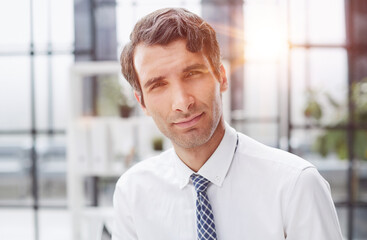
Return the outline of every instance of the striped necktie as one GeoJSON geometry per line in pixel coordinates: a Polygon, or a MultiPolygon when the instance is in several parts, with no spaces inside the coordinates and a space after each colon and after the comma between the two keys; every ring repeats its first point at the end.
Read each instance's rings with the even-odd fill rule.
{"type": "Polygon", "coordinates": [[[206,193],[207,188],[210,181],[205,178],[201,176],[196,174],[192,174],[191,176],[195,189],[197,193],[196,207],[197,225],[198,240],[217,240],[216,233],[213,213],[208,197],[206,193]]]}

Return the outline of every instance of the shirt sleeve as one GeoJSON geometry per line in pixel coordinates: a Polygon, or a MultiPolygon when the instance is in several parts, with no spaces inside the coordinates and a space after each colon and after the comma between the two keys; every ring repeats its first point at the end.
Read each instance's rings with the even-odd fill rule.
{"type": "Polygon", "coordinates": [[[327,182],[313,166],[305,169],[300,173],[290,194],[286,212],[285,225],[285,235],[287,240],[307,240],[311,239],[318,240],[341,240],[343,239],[334,204],[331,196],[329,184],[327,182]]]}
{"type": "Polygon", "coordinates": [[[112,240],[136,240],[138,239],[135,228],[132,213],[131,208],[128,201],[128,197],[127,190],[124,185],[121,181],[123,181],[121,178],[116,185],[116,189],[115,190],[113,199],[114,211],[114,222],[112,234],[112,240]]]}

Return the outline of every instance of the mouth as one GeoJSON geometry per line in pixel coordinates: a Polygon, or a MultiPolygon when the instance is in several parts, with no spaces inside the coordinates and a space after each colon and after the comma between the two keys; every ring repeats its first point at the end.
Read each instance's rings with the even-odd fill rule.
{"type": "Polygon", "coordinates": [[[197,114],[190,117],[189,118],[180,120],[174,123],[174,125],[180,128],[184,129],[192,127],[199,121],[204,114],[205,113],[199,113],[201,114],[197,114]]]}

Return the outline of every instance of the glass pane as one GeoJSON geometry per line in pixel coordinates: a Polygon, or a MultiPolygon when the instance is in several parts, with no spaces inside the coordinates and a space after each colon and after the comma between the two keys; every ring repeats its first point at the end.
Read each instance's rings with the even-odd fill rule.
{"type": "MultiPolygon", "coordinates": [[[[367,162],[365,158],[363,161],[359,161],[357,166],[357,175],[359,179],[359,184],[358,182],[359,189],[358,194],[358,198],[360,201],[367,202],[367,162]]],[[[367,149],[366,152],[367,154],[367,149]]],[[[367,159],[367,156],[366,157],[367,159]]]]}
{"type": "Polygon", "coordinates": [[[354,229],[354,238],[357,239],[367,239],[367,227],[366,229],[367,223],[367,209],[365,208],[356,208],[355,210],[354,229]]]}
{"type": "Polygon", "coordinates": [[[318,123],[328,125],[333,125],[345,122],[347,111],[347,96],[348,92],[347,83],[347,57],[344,49],[334,48],[336,49],[313,49],[309,51],[302,49],[297,49],[292,52],[292,87],[291,92],[292,118],[292,122],[297,124],[314,123],[318,123]]]}
{"type": "Polygon", "coordinates": [[[302,1],[296,0],[292,0],[290,3],[290,38],[292,42],[301,44],[303,43],[326,44],[344,44],[346,40],[345,29],[345,8],[344,10],[345,1],[341,0],[306,0],[302,1]]]}
{"type": "Polygon", "coordinates": [[[66,205],[66,171],[67,167],[66,162],[66,141],[64,136],[39,136],[37,139],[38,172],[39,181],[38,181],[40,200],[40,205],[54,205],[59,206],[66,205]]]}
{"type": "Polygon", "coordinates": [[[292,0],[293,1],[289,1],[290,20],[289,24],[290,28],[290,34],[289,32],[291,42],[296,43],[304,43],[306,40],[306,33],[305,29],[306,23],[305,13],[306,1],[292,0]]]}
{"type": "Polygon", "coordinates": [[[39,55],[34,58],[35,64],[35,85],[36,117],[36,126],[39,130],[42,129],[48,129],[49,125],[49,121],[48,117],[49,113],[49,106],[50,102],[48,98],[49,96],[49,88],[48,77],[49,67],[48,65],[49,57],[44,55],[39,55]]]}
{"type": "Polygon", "coordinates": [[[26,128],[26,129],[30,128],[30,61],[29,57],[18,57],[0,57],[0,97],[0,129],[4,129],[9,130],[9,129],[26,128]]]}
{"type": "MultiPolygon", "coordinates": [[[[360,79],[351,86],[352,98],[354,103],[355,109],[354,108],[355,114],[355,121],[361,124],[367,125],[367,75],[366,68],[365,69],[361,71],[356,70],[361,74],[366,74],[362,79],[360,79]]],[[[366,60],[367,58],[363,58],[366,60]]]]}
{"type": "Polygon", "coordinates": [[[367,161],[367,130],[365,130],[359,129],[361,130],[356,130],[354,133],[354,140],[353,144],[354,156],[356,159],[361,161],[360,166],[361,168],[363,165],[363,163],[367,161]]]}
{"type": "Polygon", "coordinates": [[[291,118],[293,123],[298,124],[305,122],[304,115],[304,109],[306,105],[306,81],[310,81],[306,79],[306,56],[307,52],[303,49],[295,49],[291,51],[291,64],[290,68],[291,72],[291,103],[291,118]]]}
{"type": "Polygon", "coordinates": [[[257,64],[247,63],[245,67],[245,82],[244,91],[245,89],[244,98],[244,107],[245,115],[250,118],[253,117],[276,117],[278,114],[278,97],[277,93],[279,92],[279,65],[270,63],[266,64],[257,64]]]}
{"type": "Polygon", "coordinates": [[[62,1],[56,0],[50,0],[51,8],[50,6],[51,16],[51,39],[53,46],[53,50],[63,50],[68,51],[73,50],[74,36],[74,13],[73,9],[74,1],[72,0],[66,0],[62,1]]]}
{"type": "Polygon", "coordinates": [[[68,98],[69,91],[68,89],[70,72],[70,68],[74,61],[74,55],[59,55],[57,56],[53,56],[52,61],[52,70],[53,92],[53,120],[54,128],[59,129],[65,129],[66,127],[67,118],[68,114],[67,110],[69,97],[68,98]]]}
{"type": "Polygon", "coordinates": [[[266,145],[276,147],[278,143],[278,125],[275,123],[258,123],[246,122],[242,123],[238,122],[234,122],[233,127],[238,131],[242,132],[252,138],[266,145]]]}
{"type": "Polygon", "coordinates": [[[347,143],[346,132],[341,130],[293,130],[291,137],[291,146],[295,154],[313,163],[318,169],[321,174],[330,184],[334,202],[341,202],[347,200],[347,187],[348,175],[347,171],[348,167],[347,153],[347,143]]]}
{"type": "Polygon", "coordinates": [[[69,211],[65,210],[53,209],[52,210],[48,209],[39,209],[39,230],[40,240],[66,240],[71,239],[71,217],[69,211]]]}
{"type": "Polygon", "coordinates": [[[315,48],[310,51],[310,73],[311,83],[312,87],[321,87],[322,90],[331,88],[336,95],[340,95],[340,91],[345,91],[347,87],[347,53],[345,49],[339,48],[324,49],[320,48],[315,48]]]}
{"type": "MultiPolygon", "coordinates": [[[[30,39],[30,0],[18,0],[16,1],[1,1],[0,6],[0,27],[1,31],[0,46],[0,51],[26,51],[29,49],[30,39]]],[[[6,69],[1,66],[0,65],[0,69],[6,69]]]]}
{"type": "MultiPolygon", "coordinates": [[[[279,5],[263,4],[246,4],[244,7],[244,34],[246,42],[245,51],[245,57],[247,61],[258,61],[263,62],[276,61],[280,58],[280,54],[285,53],[286,43],[286,36],[285,32],[286,28],[286,24],[282,20],[281,9],[279,5]]],[[[238,31],[237,29],[232,31],[238,31]]]]}
{"type": "Polygon", "coordinates": [[[309,39],[311,43],[332,44],[344,44],[346,40],[345,31],[345,10],[344,8],[345,4],[345,0],[306,0],[306,5],[308,1],[309,8],[308,12],[309,32],[309,39]]]}
{"type": "Polygon", "coordinates": [[[34,224],[34,214],[33,210],[29,209],[0,209],[0,224],[1,226],[0,231],[0,235],[2,239],[6,239],[19,240],[21,239],[34,240],[35,233],[34,224]]]}
{"type": "Polygon", "coordinates": [[[47,56],[35,56],[35,71],[36,93],[36,97],[37,127],[40,129],[47,129],[52,128],[61,129],[65,129],[65,127],[67,116],[67,87],[69,76],[69,69],[73,61],[73,55],[55,55],[51,57],[47,56]]]}
{"type": "Polygon", "coordinates": [[[12,205],[23,204],[31,204],[31,179],[30,175],[31,165],[30,153],[31,145],[31,139],[27,136],[21,136],[1,135],[0,138],[0,204],[4,205],[8,204],[12,205]]]}
{"type": "Polygon", "coordinates": [[[49,4],[50,1],[46,0],[33,0],[33,18],[34,42],[35,50],[38,51],[43,51],[47,50],[47,44],[50,39],[49,38],[49,32],[48,30],[50,26],[49,25],[50,23],[49,18],[51,14],[49,10],[50,5],[49,4]]]}
{"type": "Polygon", "coordinates": [[[320,96],[318,100],[322,107],[322,118],[320,119],[323,124],[329,124],[329,125],[345,123],[347,111],[347,104],[348,85],[347,74],[348,70],[347,59],[347,52],[343,49],[314,49],[310,51],[310,87],[320,96]]]}

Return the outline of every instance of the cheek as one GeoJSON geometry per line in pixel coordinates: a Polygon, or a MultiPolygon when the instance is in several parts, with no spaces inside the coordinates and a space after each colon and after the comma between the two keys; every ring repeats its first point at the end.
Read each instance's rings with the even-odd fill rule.
{"type": "Polygon", "coordinates": [[[221,93],[220,92],[220,88],[219,84],[215,84],[205,88],[206,90],[205,98],[208,103],[210,102],[214,104],[220,101],[220,97],[221,93]]]}
{"type": "Polygon", "coordinates": [[[148,112],[151,116],[158,117],[162,118],[164,116],[164,112],[167,111],[168,105],[168,101],[166,100],[161,96],[155,96],[153,97],[149,97],[146,102],[146,108],[148,112]]]}

